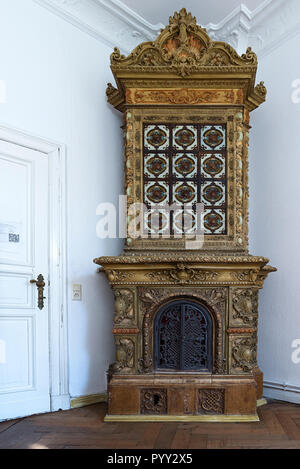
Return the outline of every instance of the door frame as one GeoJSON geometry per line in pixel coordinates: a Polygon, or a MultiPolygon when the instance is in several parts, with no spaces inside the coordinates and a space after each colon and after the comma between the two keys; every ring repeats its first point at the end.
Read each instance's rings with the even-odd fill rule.
{"type": "Polygon", "coordinates": [[[49,217],[49,244],[48,248],[49,256],[49,363],[50,400],[51,411],[70,409],[68,365],[68,342],[67,319],[67,258],[66,249],[67,235],[66,212],[66,145],[44,139],[6,125],[0,124],[0,141],[10,143],[43,153],[48,158],[49,217]]]}

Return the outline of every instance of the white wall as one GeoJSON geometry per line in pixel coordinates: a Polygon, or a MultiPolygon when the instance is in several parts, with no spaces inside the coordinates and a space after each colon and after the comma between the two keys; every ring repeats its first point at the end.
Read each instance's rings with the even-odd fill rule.
{"type": "Polygon", "coordinates": [[[276,398],[291,400],[300,403],[300,364],[293,363],[291,357],[293,350],[291,346],[293,341],[300,338],[300,290],[299,277],[300,255],[300,184],[299,180],[300,168],[300,104],[294,104],[291,99],[293,81],[300,78],[299,56],[300,42],[300,34],[259,61],[259,69],[258,80],[264,80],[268,90],[267,101],[257,110],[252,113],[250,147],[250,253],[269,257],[272,265],[278,268],[278,272],[270,274],[260,295],[259,314],[259,361],[266,382],[265,395],[276,398]],[[286,390],[280,390],[283,385],[288,385],[286,390]]]}
{"type": "Polygon", "coordinates": [[[70,395],[75,396],[104,392],[106,388],[105,371],[113,358],[112,319],[112,295],[103,274],[96,274],[97,267],[93,262],[93,258],[105,254],[118,255],[122,249],[121,242],[113,240],[99,240],[96,236],[96,205],[102,201],[117,201],[123,178],[122,145],[120,126],[122,117],[106,103],[105,89],[107,82],[113,80],[109,68],[109,48],[30,0],[0,0],[0,80],[5,80],[7,85],[7,103],[0,105],[0,123],[14,127],[44,138],[66,144],[67,148],[67,228],[68,284],[81,283],[83,287],[83,302],[71,302],[69,289],[69,317],[70,395]]]}

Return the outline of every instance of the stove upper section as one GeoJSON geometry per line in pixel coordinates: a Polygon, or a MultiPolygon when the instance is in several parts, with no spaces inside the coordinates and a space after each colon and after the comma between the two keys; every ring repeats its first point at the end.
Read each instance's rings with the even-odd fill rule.
{"type": "MultiPolygon", "coordinates": [[[[117,48],[111,56],[111,67],[118,88],[109,84],[107,88],[108,101],[117,109],[124,113],[125,185],[128,208],[142,203],[145,210],[138,218],[138,224],[142,226],[141,236],[132,229],[127,238],[125,250],[128,254],[134,252],[172,251],[215,252],[230,254],[248,254],[248,170],[249,112],[256,108],[266,99],[266,89],[263,82],[255,86],[257,58],[250,48],[241,57],[228,43],[211,41],[205,29],[196,24],[196,19],[183,9],[171,17],[168,25],[154,42],[143,42],[128,57],[122,56],[117,48]],[[196,237],[196,244],[187,243],[191,236],[198,233],[201,225],[203,236],[200,243],[196,237]]],[[[127,227],[132,227],[136,222],[137,212],[128,210],[127,227]]]]}

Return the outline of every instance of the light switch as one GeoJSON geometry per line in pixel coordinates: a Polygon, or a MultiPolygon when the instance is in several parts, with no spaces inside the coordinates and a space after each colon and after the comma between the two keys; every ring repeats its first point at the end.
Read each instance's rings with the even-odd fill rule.
{"type": "Polygon", "coordinates": [[[82,301],[82,285],[80,284],[72,284],[72,300],[82,301]]]}

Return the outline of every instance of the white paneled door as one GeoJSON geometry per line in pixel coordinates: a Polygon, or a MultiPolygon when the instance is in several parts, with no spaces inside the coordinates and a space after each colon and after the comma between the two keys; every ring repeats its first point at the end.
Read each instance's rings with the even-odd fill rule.
{"type": "Polygon", "coordinates": [[[48,311],[48,162],[45,154],[14,144],[0,141],[0,315],[0,420],[18,417],[50,410],[49,381],[48,311]],[[43,280],[38,275],[43,275],[45,286],[39,291],[33,280],[43,280]]]}

